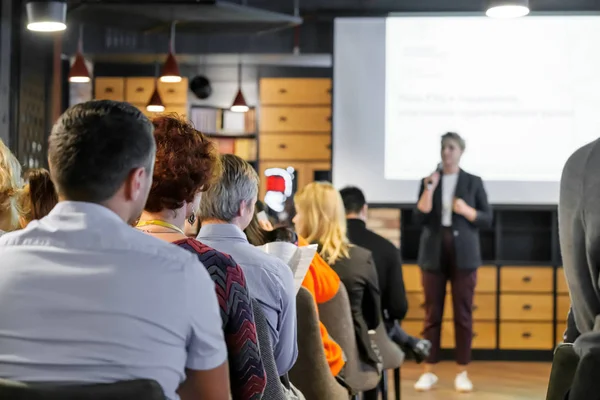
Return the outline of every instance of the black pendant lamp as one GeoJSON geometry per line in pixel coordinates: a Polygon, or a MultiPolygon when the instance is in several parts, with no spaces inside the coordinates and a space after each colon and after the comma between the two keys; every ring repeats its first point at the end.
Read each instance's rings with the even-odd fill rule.
{"type": "Polygon", "coordinates": [[[169,52],[165,61],[160,77],[160,82],[171,83],[176,83],[181,82],[182,78],[178,64],[174,54],[175,52],[175,27],[176,23],[172,21],[171,30],[170,40],[169,47],[169,52]]]}
{"type": "Polygon", "coordinates": [[[522,17],[528,15],[530,11],[529,6],[529,0],[488,0],[488,7],[486,13],[487,16],[493,18],[503,18],[505,19],[522,17]]]}
{"type": "MultiPolygon", "coordinates": [[[[159,92],[158,89],[158,77],[155,81],[155,86],[151,97],[146,107],[147,112],[161,113],[165,111],[165,107],[159,92]]],[[[158,63],[156,66],[156,73],[158,73],[158,63]]]]}

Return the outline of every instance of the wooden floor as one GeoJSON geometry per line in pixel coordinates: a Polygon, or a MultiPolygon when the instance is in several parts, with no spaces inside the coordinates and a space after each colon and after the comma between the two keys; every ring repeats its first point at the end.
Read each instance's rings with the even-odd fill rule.
{"type": "MultiPolygon", "coordinates": [[[[453,384],[456,373],[456,366],[452,363],[441,363],[435,372],[440,379],[435,389],[429,392],[421,393],[415,391],[413,387],[423,368],[410,361],[402,367],[402,377],[401,400],[451,400],[455,399],[466,400],[544,400],[551,366],[551,363],[503,362],[473,362],[469,369],[469,375],[475,387],[475,392],[468,394],[459,394],[454,391],[453,384]]],[[[389,399],[393,400],[393,379],[390,374],[390,392],[389,399]]]]}

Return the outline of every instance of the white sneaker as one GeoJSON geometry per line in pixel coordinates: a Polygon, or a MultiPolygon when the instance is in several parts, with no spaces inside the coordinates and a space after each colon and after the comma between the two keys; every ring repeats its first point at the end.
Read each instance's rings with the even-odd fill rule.
{"type": "Polygon", "coordinates": [[[415,390],[420,391],[429,391],[438,381],[438,377],[434,374],[430,372],[429,372],[422,374],[419,379],[415,384],[414,386],[415,390]]]}
{"type": "Polygon", "coordinates": [[[473,390],[473,385],[471,381],[468,376],[466,371],[464,371],[456,375],[454,384],[455,386],[455,390],[458,392],[466,393],[474,391],[473,390]]]}

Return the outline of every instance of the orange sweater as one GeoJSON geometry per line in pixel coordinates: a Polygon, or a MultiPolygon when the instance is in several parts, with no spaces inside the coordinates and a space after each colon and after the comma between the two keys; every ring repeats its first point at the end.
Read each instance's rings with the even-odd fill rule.
{"type": "MultiPolygon", "coordinates": [[[[303,282],[301,285],[311,292],[317,304],[326,302],[332,299],[339,290],[340,279],[333,269],[323,260],[321,256],[317,253],[313,259],[303,282]]],[[[345,364],[341,347],[330,337],[324,325],[320,322],[320,330],[324,346],[325,353],[331,372],[336,377],[345,364]]],[[[299,237],[298,246],[305,246],[309,244],[304,238],[299,237]]]]}

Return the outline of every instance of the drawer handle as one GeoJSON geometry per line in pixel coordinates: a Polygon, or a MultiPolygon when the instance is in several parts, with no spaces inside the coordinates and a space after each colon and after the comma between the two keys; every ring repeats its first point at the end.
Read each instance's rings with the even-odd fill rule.
{"type": "Polygon", "coordinates": [[[167,93],[171,93],[171,94],[176,92],[176,90],[172,88],[168,89],[167,88],[167,93]]]}
{"type": "Polygon", "coordinates": [[[281,149],[286,149],[287,147],[287,145],[282,143],[283,144],[279,144],[278,147],[281,149]]]}
{"type": "Polygon", "coordinates": [[[332,118],[333,117],[330,116],[326,117],[326,121],[329,122],[333,121],[332,120],[332,118]]]}
{"type": "Polygon", "coordinates": [[[478,309],[478,306],[474,304],[472,307],[472,310],[475,311],[478,309]]]}
{"type": "Polygon", "coordinates": [[[280,116],[279,119],[280,122],[285,122],[287,121],[287,117],[283,116],[280,116]]]}
{"type": "Polygon", "coordinates": [[[522,278],[523,282],[527,283],[531,282],[532,278],[529,276],[525,276],[522,278]]]}
{"type": "Polygon", "coordinates": [[[287,93],[287,89],[283,88],[280,88],[279,91],[280,94],[285,94],[287,93]]]}
{"type": "Polygon", "coordinates": [[[523,338],[531,338],[532,334],[529,332],[524,332],[522,335],[523,338]]]}
{"type": "Polygon", "coordinates": [[[532,309],[532,306],[529,304],[524,304],[522,308],[524,308],[522,309],[528,311],[532,309]]]}
{"type": "Polygon", "coordinates": [[[109,87],[106,87],[105,89],[105,93],[112,93],[114,92],[113,88],[109,87]]]}
{"type": "Polygon", "coordinates": [[[135,89],[136,93],[139,93],[144,92],[144,88],[143,87],[139,87],[135,89]]]}
{"type": "Polygon", "coordinates": [[[473,332],[472,337],[475,338],[478,336],[477,332],[473,332]]]}
{"type": "Polygon", "coordinates": [[[333,149],[332,148],[332,145],[330,144],[329,144],[325,147],[329,150],[333,149]]]}
{"type": "Polygon", "coordinates": [[[425,307],[425,303],[421,303],[419,306],[419,307],[424,309],[425,307]]]}
{"type": "Polygon", "coordinates": [[[326,93],[331,94],[332,94],[332,88],[328,88],[326,91],[326,93]]]}

